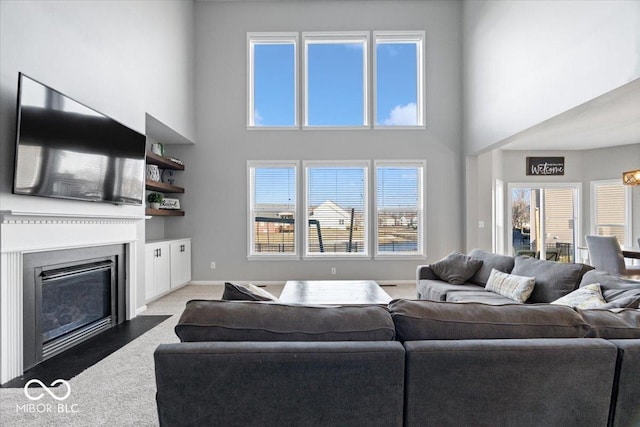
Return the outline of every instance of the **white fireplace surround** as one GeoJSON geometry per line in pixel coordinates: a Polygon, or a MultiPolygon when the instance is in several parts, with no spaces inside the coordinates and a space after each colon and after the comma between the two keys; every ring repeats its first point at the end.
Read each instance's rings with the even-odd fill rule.
{"type": "Polygon", "coordinates": [[[78,216],[63,214],[29,213],[12,211],[0,211],[0,385],[23,374],[23,255],[27,253],[117,244],[127,244],[127,271],[126,320],[136,316],[137,239],[137,226],[139,221],[143,221],[144,217],[118,217],[78,216]]]}

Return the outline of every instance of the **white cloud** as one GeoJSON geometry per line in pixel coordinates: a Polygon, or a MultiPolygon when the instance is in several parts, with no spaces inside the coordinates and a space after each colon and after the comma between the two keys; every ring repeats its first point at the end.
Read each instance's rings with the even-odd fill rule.
{"type": "Polygon", "coordinates": [[[262,117],[257,109],[255,109],[254,112],[254,125],[257,126],[263,125],[263,117],[262,117]]]}
{"type": "Polygon", "coordinates": [[[395,106],[390,112],[388,117],[383,120],[383,125],[388,126],[415,126],[417,123],[416,103],[410,103],[404,106],[400,105],[395,106]]]}

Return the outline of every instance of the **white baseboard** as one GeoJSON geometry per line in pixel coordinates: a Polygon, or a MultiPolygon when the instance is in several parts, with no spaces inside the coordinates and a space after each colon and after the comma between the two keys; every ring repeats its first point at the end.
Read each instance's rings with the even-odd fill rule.
{"type": "MultiPolygon", "coordinates": [[[[253,283],[254,284],[258,284],[261,286],[265,285],[269,286],[274,285],[284,285],[286,281],[245,281],[229,280],[223,281],[201,280],[196,281],[191,281],[187,284],[195,285],[223,286],[226,281],[232,281],[236,283],[243,284],[253,283]]],[[[380,286],[399,285],[415,285],[416,281],[414,280],[399,279],[397,280],[375,280],[380,286]]]]}
{"type": "Polygon", "coordinates": [[[192,281],[187,284],[194,285],[199,285],[220,286],[224,286],[224,283],[228,281],[233,281],[234,283],[245,284],[250,284],[248,283],[263,285],[283,285],[286,283],[283,281],[242,281],[234,280],[214,281],[210,281],[204,280],[206,281],[192,281]]]}
{"type": "Polygon", "coordinates": [[[135,314],[137,316],[141,314],[142,313],[147,310],[147,306],[145,305],[136,309],[135,314]]]}

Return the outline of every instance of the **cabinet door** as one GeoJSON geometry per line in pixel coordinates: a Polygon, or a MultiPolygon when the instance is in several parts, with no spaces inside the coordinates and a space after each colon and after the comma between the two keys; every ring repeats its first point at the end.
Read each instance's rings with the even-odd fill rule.
{"type": "Polygon", "coordinates": [[[170,290],[171,269],[170,262],[170,249],[168,243],[165,243],[157,245],[159,251],[154,264],[155,279],[157,288],[157,294],[161,294],[170,290]]]}
{"type": "Polygon", "coordinates": [[[188,240],[184,240],[171,243],[171,287],[177,287],[191,280],[191,242],[188,240]]]}
{"type": "Polygon", "coordinates": [[[156,246],[152,245],[145,245],[145,299],[148,300],[156,296],[157,294],[155,279],[155,269],[154,267],[156,251],[156,246]]]}

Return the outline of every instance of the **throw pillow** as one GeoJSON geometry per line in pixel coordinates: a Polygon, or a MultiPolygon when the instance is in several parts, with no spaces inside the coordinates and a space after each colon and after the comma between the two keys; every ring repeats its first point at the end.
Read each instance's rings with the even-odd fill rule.
{"type": "Polygon", "coordinates": [[[431,270],[441,279],[455,285],[463,285],[482,265],[482,261],[457,252],[453,252],[443,259],[435,263],[430,265],[431,270]]]}
{"type": "Polygon", "coordinates": [[[533,291],[535,284],[535,278],[515,275],[501,272],[493,268],[488,279],[485,289],[498,294],[504,296],[517,302],[524,303],[529,297],[533,291]]]}
{"type": "Polygon", "coordinates": [[[583,309],[587,309],[598,308],[606,304],[606,302],[602,295],[600,284],[594,283],[596,284],[591,284],[578,289],[562,297],[555,301],[551,302],[551,304],[562,305],[583,309]]]}
{"type": "Polygon", "coordinates": [[[252,284],[243,285],[236,283],[226,282],[222,298],[222,300],[234,300],[257,301],[279,301],[276,297],[270,293],[252,284]]]}

